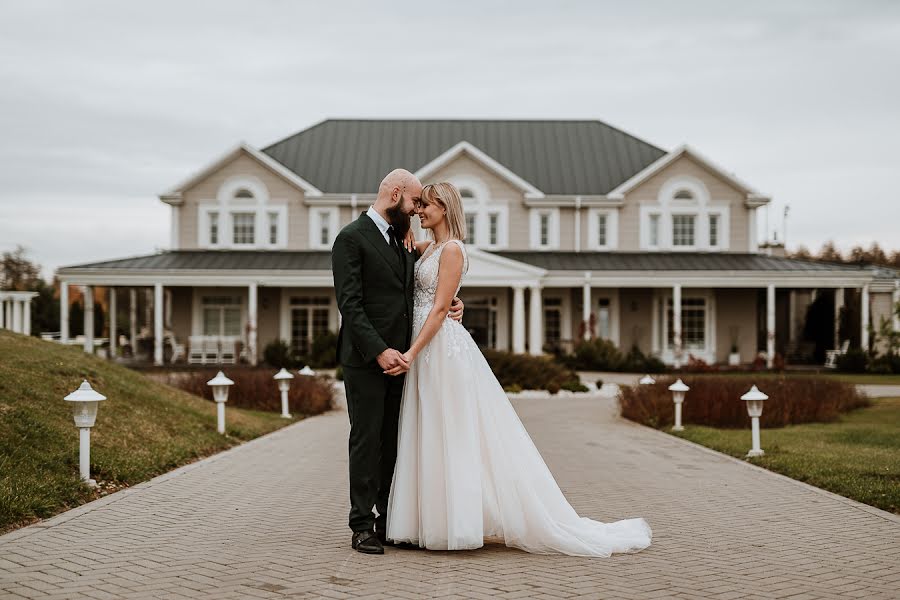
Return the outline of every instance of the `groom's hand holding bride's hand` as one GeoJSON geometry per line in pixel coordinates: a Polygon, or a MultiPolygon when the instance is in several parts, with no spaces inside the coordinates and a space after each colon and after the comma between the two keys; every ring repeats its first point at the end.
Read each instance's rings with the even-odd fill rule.
{"type": "Polygon", "coordinates": [[[395,366],[384,371],[385,374],[396,376],[408,372],[412,363],[415,358],[415,354],[410,350],[400,355],[400,362],[395,366]]]}
{"type": "Polygon", "coordinates": [[[384,371],[384,373],[394,375],[406,372],[409,368],[410,361],[406,360],[404,355],[397,350],[392,348],[386,348],[376,359],[379,365],[384,371]]]}

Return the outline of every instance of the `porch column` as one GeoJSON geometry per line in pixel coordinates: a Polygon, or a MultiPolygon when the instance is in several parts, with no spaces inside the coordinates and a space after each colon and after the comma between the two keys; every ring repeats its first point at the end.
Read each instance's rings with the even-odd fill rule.
{"type": "Polygon", "coordinates": [[[681,304],[682,288],[681,284],[674,284],[673,289],[673,346],[674,364],[675,368],[680,368],[683,353],[682,334],[682,315],[681,304]]]}
{"type": "Polygon", "coordinates": [[[535,285],[530,288],[529,323],[529,353],[533,355],[541,355],[543,352],[542,348],[543,344],[542,301],[542,293],[540,285],[535,285]]]}
{"type": "Polygon", "coordinates": [[[841,341],[839,327],[840,329],[840,312],[844,305],[845,299],[844,288],[835,288],[834,315],[834,337],[833,348],[840,348],[841,341]]]}
{"type": "Polygon", "coordinates": [[[22,333],[23,329],[22,324],[22,303],[21,299],[14,297],[12,300],[12,331],[16,333],[22,333]]]}
{"type": "Polygon", "coordinates": [[[137,291],[134,287],[129,290],[129,319],[130,331],[129,331],[132,356],[134,359],[137,355],[137,291]]]}
{"type": "Polygon", "coordinates": [[[249,285],[248,292],[248,348],[250,364],[254,366],[257,364],[257,315],[258,285],[255,281],[249,285]]]}
{"type": "Polygon", "coordinates": [[[87,285],[83,287],[83,317],[84,339],[83,348],[86,353],[94,354],[94,303],[93,286],[87,285]]]}
{"type": "Polygon", "coordinates": [[[60,281],[60,342],[63,344],[68,344],[70,334],[69,321],[69,288],[68,283],[64,281],[60,281]]]}
{"type": "Polygon", "coordinates": [[[116,358],[117,354],[117,334],[116,325],[117,321],[116,317],[117,313],[117,288],[113,287],[109,287],[109,314],[108,318],[109,328],[109,354],[110,358],[116,358]]]}
{"type": "Polygon", "coordinates": [[[513,313],[513,337],[512,352],[520,354],[525,352],[525,318],[524,295],[524,286],[514,286],[513,313]]]}
{"type": "Polygon", "coordinates": [[[6,329],[6,302],[5,298],[0,297],[0,329],[6,329]]]}
{"type": "Polygon", "coordinates": [[[31,336],[31,299],[30,297],[23,300],[23,325],[22,332],[24,335],[31,336]]]}
{"type": "Polygon", "coordinates": [[[154,365],[163,365],[164,360],[163,347],[163,285],[160,283],[155,283],[153,293],[153,307],[154,317],[153,321],[154,327],[154,365]]]}
{"type": "Polygon", "coordinates": [[[651,302],[651,309],[652,313],[651,324],[651,351],[653,356],[658,356],[660,351],[660,330],[659,315],[659,300],[656,293],[656,290],[653,290],[653,294],[651,302]]]}
{"type": "Polygon", "coordinates": [[[767,342],[766,359],[766,367],[770,369],[773,365],[775,350],[775,285],[770,283],[767,287],[766,312],[766,338],[767,342]]]}
{"type": "Polygon", "coordinates": [[[867,352],[869,348],[869,331],[870,319],[869,284],[864,284],[861,293],[861,346],[863,351],[867,352]]]}
{"type": "Polygon", "coordinates": [[[893,330],[894,331],[900,332],[900,306],[897,305],[900,304],[900,280],[895,283],[895,288],[892,294],[891,315],[893,330]]]}
{"type": "Polygon", "coordinates": [[[584,331],[583,338],[585,340],[589,340],[591,336],[590,327],[590,320],[592,312],[591,285],[591,272],[585,272],[585,281],[583,285],[583,327],[584,331]]]}

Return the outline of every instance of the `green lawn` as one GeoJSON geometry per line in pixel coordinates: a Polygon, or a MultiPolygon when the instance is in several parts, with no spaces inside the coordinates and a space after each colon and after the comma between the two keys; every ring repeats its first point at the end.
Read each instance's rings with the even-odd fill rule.
{"type": "MultiPolygon", "coordinates": [[[[801,481],[885,510],[900,514],[900,398],[875,399],[872,406],[849,413],[835,423],[794,425],[778,429],[762,429],[761,434],[761,446],[766,454],[762,457],[751,459],[753,463],[801,481]]],[[[732,430],[686,425],[686,431],[672,434],[730,455],[744,458],[751,445],[749,422],[746,430],[732,430]]]]}
{"type": "Polygon", "coordinates": [[[277,414],[228,408],[226,415],[227,431],[225,437],[216,432],[215,404],[155,381],[133,371],[86,354],[78,347],[66,347],[0,330],[0,533],[55,514],[121,488],[127,487],[291,423],[277,414]],[[91,475],[101,486],[101,492],[81,484],[78,475],[78,432],[74,426],[71,405],[62,398],[77,388],[84,377],[108,399],[100,404],[97,422],[91,433],[91,475]]]}

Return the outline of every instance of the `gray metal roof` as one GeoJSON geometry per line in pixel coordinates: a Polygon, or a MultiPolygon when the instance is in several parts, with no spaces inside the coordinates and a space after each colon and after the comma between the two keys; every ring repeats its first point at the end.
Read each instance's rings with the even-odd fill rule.
{"type": "MultiPolygon", "coordinates": [[[[835,264],[750,254],[726,253],[671,253],[579,252],[500,251],[493,254],[552,271],[765,271],[808,273],[871,272],[871,267],[835,264]]],[[[263,251],[241,250],[178,250],[149,255],[63,267],[60,272],[83,270],[132,271],[154,270],[183,271],[264,271],[271,270],[294,271],[331,271],[331,254],[327,251],[263,251]]]]}
{"type": "Polygon", "coordinates": [[[181,250],[164,252],[158,254],[61,267],[60,271],[77,270],[108,270],[113,271],[136,270],[165,270],[178,271],[187,270],[220,271],[243,270],[290,270],[299,271],[331,269],[331,253],[327,251],[263,251],[241,250],[181,250]]]}
{"type": "Polygon", "coordinates": [[[532,251],[497,251],[497,255],[552,271],[735,271],[800,272],[808,273],[823,272],[863,272],[870,268],[853,265],[837,264],[744,253],[709,253],[615,252],[554,252],[532,251]]]}
{"type": "Polygon", "coordinates": [[[600,121],[526,120],[327,120],[261,150],[325,193],[374,193],[383,176],[394,168],[401,167],[416,171],[461,141],[467,141],[546,194],[575,195],[604,195],[666,153],[661,149],[600,121]]]}

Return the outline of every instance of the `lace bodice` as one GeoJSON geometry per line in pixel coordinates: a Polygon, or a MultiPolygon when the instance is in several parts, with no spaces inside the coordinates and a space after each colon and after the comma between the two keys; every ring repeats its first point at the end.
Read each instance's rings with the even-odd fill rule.
{"type": "MultiPolygon", "coordinates": [[[[463,267],[463,277],[468,269],[468,260],[465,248],[462,242],[458,240],[449,240],[441,244],[434,244],[430,245],[420,259],[415,263],[414,278],[414,314],[413,318],[414,336],[421,329],[434,305],[439,276],[440,256],[447,243],[455,243],[459,245],[463,253],[464,262],[463,267]]],[[[446,319],[443,326],[449,327],[453,324],[460,325],[451,319],[446,319]]],[[[462,282],[462,277],[455,293],[459,292],[462,282]]],[[[426,349],[426,361],[430,352],[426,349]]]]}

